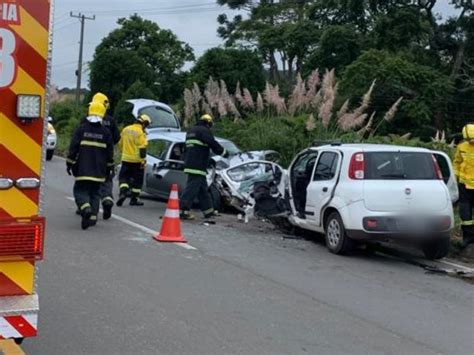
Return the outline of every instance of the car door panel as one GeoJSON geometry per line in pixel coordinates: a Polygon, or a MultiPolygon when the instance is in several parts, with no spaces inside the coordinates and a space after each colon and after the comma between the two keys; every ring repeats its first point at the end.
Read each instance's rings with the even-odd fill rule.
{"type": "Polygon", "coordinates": [[[453,203],[457,202],[459,198],[459,193],[457,180],[454,171],[450,157],[446,153],[439,151],[432,151],[437,161],[443,176],[443,179],[448,188],[451,199],[453,203]]]}
{"type": "Polygon", "coordinates": [[[290,166],[289,173],[289,182],[290,204],[294,213],[303,216],[305,211],[307,190],[314,168],[318,154],[318,151],[310,150],[302,152],[299,156],[298,155],[290,166]]]}
{"type": "Polygon", "coordinates": [[[341,156],[339,152],[333,151],[322,151],[319,156],[315,166],[311,181],[307,187],[306,206],[305,211],[306,219],[319,226],[321,223],[321,211],[330,201],[333,195],[333,192],[336,186],[340,168],[341,156]]]}

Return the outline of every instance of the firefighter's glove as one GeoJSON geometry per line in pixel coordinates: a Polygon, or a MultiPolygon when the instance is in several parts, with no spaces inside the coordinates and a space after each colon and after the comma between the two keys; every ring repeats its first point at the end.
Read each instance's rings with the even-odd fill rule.
{"type": "Polygon", "coordinates": [[[146,165],[146,160],[145,160],[141,162],[141,165],[140,167],[143,171],[145,169],[146,165]]]}
{"type": "Polygon", "coordinates": [[[107,175],[108,179],[112,179],[114,178],[116,173],[115,168],[115,166],[113,165],[111,166],[109,166],[107,171],[107,175]]]}
{"type": "Polygon", "coordinates": [[[73,174],[73,168],[74,164],[68,162],[66,165],[66,170],[68,174],[68,175],[72,176],[73,174]]]}

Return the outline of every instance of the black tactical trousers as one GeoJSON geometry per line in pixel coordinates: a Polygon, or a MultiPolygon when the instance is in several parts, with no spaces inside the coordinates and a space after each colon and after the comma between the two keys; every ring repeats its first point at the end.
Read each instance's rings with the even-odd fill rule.
{"type": "Polygon", "coordinates": [[[114,203],[113,192],[113,178],[111,177],[112,178],[108,178],[105,182],[101,184],[100,189],[101,201],[103,206],[108,204],[112,204],[114,203]]]}
{"type": "Polygon", "coordinates": [[[474,222],[473,218],[474,198],[474,190],[465,188],[467,187],[463,184],[459,184],[459,190],[460,194],[459,203],[459,210],[461,221],[463,236],[463,240],[474,242],[474,222]]]}
{"type": "Polygon", "coordinates": [[[144,179],[144,166],[140,163],[136,163],[122,162],[122,166],[119,175],[120,191],[121,195],[127,195],[131,190],[131,198],[138,198],[141,192],[142,187],[144,179]]]}
{"type": "Polygon", "coordinates": [[[214,212],[212,200],[208,188],[206,176],[194,174],[187,174],[187,182],[186,187],[183,194],[181,198],[181,211],[189,211],[192,206],[193,202],[197,199],[199,203],[201,209],[205,216],[212,214],[214,212]]]}
{"type": "Polygon", "coordinates": [[[81,212],[88,208],[90,208],[92,212],[91,220],[97,220],[97,216],[99,211],[100,205],[100,197],[101,199],[100,191],[101,183],[93,181],[76,181],[73,190],[75,201],[78,207],[81,212]]]}

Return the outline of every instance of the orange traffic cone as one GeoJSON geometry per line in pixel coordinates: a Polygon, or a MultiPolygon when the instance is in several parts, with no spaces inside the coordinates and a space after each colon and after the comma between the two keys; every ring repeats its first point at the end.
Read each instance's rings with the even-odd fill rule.
{"type": "Polygon", "coordinates": [[[162,225],[160,233],[155,236],[154,239],[160,242],[170,242],[187,243],[187,240],[183,237],[181,232],[180,217],[179,199],[178,192],[178,187],[175,183],[172,186],[170,195],[162,225]]]}

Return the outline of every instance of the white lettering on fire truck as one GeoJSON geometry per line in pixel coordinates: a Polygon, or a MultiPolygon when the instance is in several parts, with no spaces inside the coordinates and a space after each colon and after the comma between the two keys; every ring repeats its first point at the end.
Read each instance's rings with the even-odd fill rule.
{"type": "Polygon", "coordinates": [[[15,24],[19,24],[19,16],[18,5],[14,3],[8,2],[10,3],[1,3],[0,1],[0,22],[5,22],[15,24]]]}

